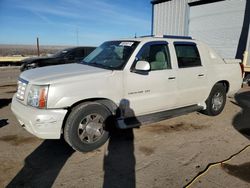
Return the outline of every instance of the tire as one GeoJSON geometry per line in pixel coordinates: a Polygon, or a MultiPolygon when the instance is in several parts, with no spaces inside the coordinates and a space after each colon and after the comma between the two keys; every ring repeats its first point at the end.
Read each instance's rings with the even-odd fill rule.
{"type": "Polygon", "coordinates": [[[86,103],[83,103],[73,108],[66,121],[64,129],[64,138],[67,143],[74,149],[81,152],[88,152],[96,149],[103,145],[107,141],[109,137],[109,133],[107,129],[107,124],[108,120],[111,115],[110,111],[100,104],[96,102],[90,102],[86,103]]]}
{"type": "Polygon", "coordinates": [[[218,115],[223,111],[226,101],[226,88],[223,84],[219,83],[215,84],[210,93],[209,96],[206,101],[206,109],[201,112],[203,113],[210,116],[214,116],[218,115]]]}

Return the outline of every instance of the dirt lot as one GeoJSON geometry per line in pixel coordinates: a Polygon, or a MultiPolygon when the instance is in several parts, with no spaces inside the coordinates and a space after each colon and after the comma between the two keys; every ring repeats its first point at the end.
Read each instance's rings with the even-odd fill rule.
{"type": "Polygon", "coordinates": [[[151,187],[183,187],[191,182],[197,175],[201,173],[189,187],[250,187],[250,146],[248,149],[250,134],[250,87],[243,88],[235,99],[229,97],[225,108],[222,114],[216,117],[210,117],[197,113],[193,113],[154,124],[144,126],[138,129],[116,132],[105,146],[93,152],[85,153],[74,152],[62,140],[42,140],[33,136],[21,128],[10,110],[11,99],[16,87],[16,79],[19,73],[18,69],[0,69],[0,166],[0,187],[105,187],[109,188],[116,187],[136,187],[140,188],[151,187]],[[233,158],[223,163],[217,163],[229,158],[231,155],[233,158]]]}

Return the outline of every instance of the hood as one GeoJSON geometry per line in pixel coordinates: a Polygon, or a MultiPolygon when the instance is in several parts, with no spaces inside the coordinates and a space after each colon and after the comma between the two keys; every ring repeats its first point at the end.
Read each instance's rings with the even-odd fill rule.
{"type": "Polygon", "coordinates": [[[81,64],[73,63],[75,64],[67,64],[52,66],[45,67],[28,70],[24,72],[19,77],[28,81],[33,84],[49,84],[61,82],[68,82],[78,80],[78,81],[83,79],[83,77],[95,77],[98,75],[103,75],[112,73],[112,71],[110,70],[100,68],[81,64]]]}

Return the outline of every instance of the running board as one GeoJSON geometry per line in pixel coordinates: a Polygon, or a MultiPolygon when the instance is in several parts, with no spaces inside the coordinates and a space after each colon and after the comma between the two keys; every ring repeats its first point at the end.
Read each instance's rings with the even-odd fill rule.
{"type": "Polygon", "coordinates": [[[118,118],[117,121],[117,127],[121,129],[125,129],[138,127],[142,125],[153,123],[164,120],[172,118],[178,116],[190,113],[191,112],[198,111],[203,109],[203,107],[196,105],[191,105],[193,106],[184,107],[176,109],[159,112],[141,116],[135,117],[125,118],[118,118]]]}

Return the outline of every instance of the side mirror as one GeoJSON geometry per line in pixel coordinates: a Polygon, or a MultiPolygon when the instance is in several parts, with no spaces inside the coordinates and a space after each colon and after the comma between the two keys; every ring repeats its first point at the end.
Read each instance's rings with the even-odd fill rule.
{"type": "Polygon", "coordinates": [[[138,72],[148,72],[150,70],[150,66],[149,62],[145,61],[138,61],[137,63],[136,61],[135,71],[138,72]]]}

